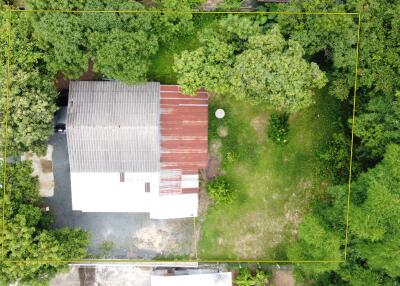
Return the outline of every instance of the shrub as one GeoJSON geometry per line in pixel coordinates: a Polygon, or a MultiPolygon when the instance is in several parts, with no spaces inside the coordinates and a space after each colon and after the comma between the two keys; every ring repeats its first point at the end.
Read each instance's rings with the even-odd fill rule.
{"type": "Polygon", "coordinates": [[[348,138],[342,133],[333,133],[331,140],[327,144],[320,147],[317,153],[318,158],[321,160],[326,167],[326,169],[332,171],[335,178],[338,184],[345,183],[348,177],[349,171],[349,159],[350,143],[348,138]]]}
{"type": "Polygon", "coordinates": [[[101,246],[102,254],[104,258],[110,257],[109,256],[111,252],[114,247],[114,243],[111,241],[103,241],[102,245],[101,246]]]}
{"type": "Polygon", "coordinates": [[[231,203],[233,200],[233,190],[226,177],[221,176],[216,178],[212,181],[208,183],[207,190],[209,194],[212,198],[215,204],[226,203],[231,203]]]}
{"type": "Polygon", "coordinates": [[[244,268],[240,270],[239,274],[236,278],[235,280],[235,284],[239,286],[260,286],[269,285],[273,285],[269,284],[269,280],[266,273],[264,271],[258,270],[256,271],[255,275],[252,275],[252,274],[248,268],[244,268]]]}
{"type": "Polygon", "coordinates": [[[289,120],[289,115],[285,113],[281,114],[271,114],[269,121],[268,133],[268,137],[275,143],[281,145],[287,144],[288,140],[289,127],[288,118],[289,120]]]}

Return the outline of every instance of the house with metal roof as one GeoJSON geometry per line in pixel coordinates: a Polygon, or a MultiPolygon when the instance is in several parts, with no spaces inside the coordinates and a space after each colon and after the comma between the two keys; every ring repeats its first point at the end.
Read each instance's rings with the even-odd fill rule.
{"type": "Polygon", "coordinates": [[[128,85],[114,81],[70,81],[66,130],[70,166],[72,205],[73,209],[85,212],[148,212],[151,218],[158,219],[189,217],[197,216],[199,184],[199,170],[207,166],[207,158],[208,94],[201,90],[194,98],[181,93],[179,86],[151,83],[128,85]]]}

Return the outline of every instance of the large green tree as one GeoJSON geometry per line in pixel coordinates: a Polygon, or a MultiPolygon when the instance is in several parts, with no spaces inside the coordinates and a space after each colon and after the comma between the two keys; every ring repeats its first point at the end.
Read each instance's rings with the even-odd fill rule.
{"type": "MultiPolygon", "coordinates": [[[[0,285],[18,282],[18,285],[44,285],[59,271],[66,269],[67,265],[60,261],[82,259],[87,255],[87,246],[89,242],[88,233],[81,230],[68,228],[56,229],[51,229],[51,214],[40,209],[41,202],[38,189],[38,178],[30,176],[33,170],[29,161],[25,161],[14,164],[7,164],[7,171],[5,197],[3,193],[3,185],[0,189],[0,204],[5,206],[5,223],[1,230],[4,241],[4,261],[0,262],[0,285]]],[[[3,172],[1,172],[0,178],[3,183],[3,172]]]]}
{"type": "MultiPolygon", "coordinates": [[[[124,81],[133,82],[144,79],[147,69],[148,56],[155,52],[156,46],[155,35],[150,34],[152,16],[139,13],[70,13],[55,12],[57,13],[32,13],[32,20],[35,31],[34,35],[38,42],[40,48],[46,51],[45,60],[48,68],[54,74],[61,70],[68,78],[77,78],[86,71],[89,59],[94,60],[94,69],[108,77],[124,81]]],[[[31,9],[74,10],[144,10],[143,6],[135,1],[112,1],[108,2],[99,0],[81,1],[41,1],[31,0],[26,2],[31,9]]]]}
{"type": "Polygon", "coordinates": [[[382,159],[385,150],[385,146],[390,143],[395,143],[400,144],[400,92],[397,92],[395,96],[382,96],[373,98],[367,103],[364,111],[356,118],[356,122],[354,130],[355,134],[361,139],[364,148],[360,148],[360,151],[367,152],[363,156],[382,159]]]}
{"type": "Polygon", "coordinates": [[[182,87],[184,92],[188,94],[194,95],[198,89],[205,87],[210,91],[225,94],[229,92],[230,86],[229,75],[235,62],[235,54],[239,54],[244,51],[246,42],[249,36],[259,34],[262,30],[253,20],[247,17],[240,18],[236,16],[229,15],[223,18],[214,25],[198,32],[198,37],[202,46],[193,51],[185,51],[175,58],[174,70],[178,73],[178,82],[182,87]]]}
{"type": "Polygon", "coordinates": [[[206,28],[199,36],[202,46],[196,50],[189,52],[184,52],[176,59],[175,70],[178,74],[178,82],[186,93],[193,94],[200,88],[205,88],[210,91],[255,102],[266,102],[276,109],[282,111],[295,112],[309,106],[313,103],[313,95],[315,90],[323,87],[326,83],[326,78],[315,63],[309,63],[303,57],[304,53],[302,48],[297,41],[286,41],[280,32],[279,26],[275,26],[264,32],[256,18],[229,15],[219,21],[215,27],[206,28]]]}
{"type": "Polygon", "coordinates": [[[9,17],[7,16],[1,28],[5,33],[1,33],[0,49],[3,55],[1,58],[2,72],[2,78],[0,78],[0,87],[2,91],[1,104],[2,108],[1,119],[5,123],[7,108],[8,114],[8,147],[9,153],[16,153],[30,150],[40,154],[46,150],[47,140],[53,129],[53,114],[55,110],[55,99],[57,95],[52,79],[42,63],[45,54],[37,48],[35,41],[32,37],[33,30],[25,14],[19,15],[13,15],[12,23],[11,42],[10,53],[8,53],[9,49],[8,37],[9,31],[9,17]]]}
{"type": "Polygon", "coordinates": [[[249,97],[257,102],[264,101],[269,103],[276,109],[282,111],[295,112],[305,108],[313,104],[313,95],[315,90],[324,86],[326,82],[325,74],[319,70],[318,66],[314,63],[310,63],[303,59],[303,50],[299,43],[291,40],[286,41],[281,34],[278,26],[275,26],[264,34],[260,35],[254,35],[249,37],[246,50],[236,57],[236,61],[234,65],[230,79],[232,88],[231,92],[236,91],[237,97],[249,97]]]}
{"type": "MultiPolygon", "coordinates": [[[[294,40],[299,42],[303,47],[308,58],[313,58],[315,55],[324,66],[328,65],[330,70],[329,78],[330,76],[329,93],[342,100],[347,98],[354,83],[356,46],[357,38],[357,23],[354,15],[279,15],[276,21],[280,24],[285,35],[294,40]]],[[[282,8],[289,12],[320,12],[325,11],[346,12],[347,6],[343,3],[337,3],[329,0],[307,1],[293,0],[282,8]]]]}
{"type": "MultiPolygon", "coordinates": [[[[326,0],[316,0],[306,1],[294,0],[287,4],[277,7],[286,11],[337,12],[360,12],[361,18],[357,93],[356,120],[355,132],[357,137],[355,141],[354,152],[354,157],[356,164],[361,166],[360,170],[371,167],[382,159],[385,144],[392,143],[398,143],[398,138],[395,134],[397,130],[393,126],[396,121],[396,108],[398,99],[394,95],[400,88],[400,82],[397,78],[400,71],[400,51],[398,47],[400,40],[400,23],[399,19],[400,1],[368,0],[332,1],[326,0]],[[379,121],[372,124],[373,120],[379,121]]],[[[352,89],[354,85],[355,53],[358,19],[348,15],[313,15],[295,16],[282,15],[277,18],[277,22],[281,25],[283,33],[287,36],[298,41],[304,47],[307,57],[322,57],[328,67],[330,83],[328,92],[341,99],[348,99],[347,103],[352,104],[352,89]]]]}
{"type": "MultiPolygon", "coordinates": [[[[46,149],[47,141],[53,130],[53,116],[57,92],[54,86],[54,75],[61,70],[69,78],[77,78],[87,70],[89,60],[94,61],[94,70],[110,78],[129,83],[145,81],[151,55],[155,53],[159,44],[191,29],[190,1],[182,0],[160,1],[159,6],[169,11],[164,16],[154,11],[150,13],[66,13],[57,12],[14,13],[12,17],[11,54],[10,61],[10,82],[7,88],[7,63],[9,14],[5,12],[1,28],[0,42],[1,54],[1,69],[0,88],[5,96],[10,89],[8,100],[8,146],[9,154],[16,154],[26,151],[32,151],[41,155],[46,149]],[[182,4],[182,10],[178,11],[179,4],[182,4]]],[[[99,0],[81,1],[41,1],[31,0],[26,2],[27,8],[59,10],[130,10],[134,11],[145,10],[144,6],[136,1],[103,1],[99,0]]],[[[5,119],[6,97],[2,95],[0,116],[3,123],[5,119]]]]}
{"type": "Polygon", "coordinates": [[[48,1],[27,0],[28,8],[38,9],[71,10],[99,10],[124,11],[126,12],[92,13],[36,13],[32,15],[33,24],[35,29],[35,35],[42,49],[46,51],[45,60],[49,69],[53,73],[61,71],[69,78],[77,78],[86,71],[89,59],[93,61],[95,71],[109,78],[129,83],[145,81],[150,61],[150,57],[155,54],[158,49],[159,44],[169,40],[175,36],[187,33],[191,28],[191,20],[190,1],[184,0],[176,0],[160,1],[157,6],[158,9],[165,9],[167,13],[160,13],[154,10],[149,12],[140,2],[131,0],[127,1],[105,1],[101,0],[79,1],[66,0],[62,1],[48,1]]]}
{"type": "MultiPolygon", "coordinates": [[[[400,234],[400,145],[389,145],[382,161],[374,168],[361,175],[352,185],[349,230],[348,262],[339,264],[324,264],[324,266],[305,266],[296,273],[304,279],[314,279],[321,285],[366,285],[366,281],[371,281],[369,285],[396,285],[400,280],[400,256],[398,251],[400,244],[398,238],[400,234]]],[[[325,260],[330,259],[338,260],[343,252],[347,188],[346,186],[329,187],[324,202],[317,205],[311,214],[307,215],[301,224],[299,238],[299,242],[290,248],[288,253],[290,259],[297,260],[309,258],[325,260]]]]}

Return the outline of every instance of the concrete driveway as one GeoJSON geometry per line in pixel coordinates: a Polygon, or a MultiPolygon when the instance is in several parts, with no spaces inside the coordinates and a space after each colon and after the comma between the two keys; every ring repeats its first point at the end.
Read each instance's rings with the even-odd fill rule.
{"type": "Polygon", "coordinates": [[[142,213],[84,213],[72,210],[70,183],[70,178],[67,143],[65,134],[54,134],[51,138],[49,144],[54,145],[53,158],[53,168],[55,184],[54,193],[53,197],[44,198],[55,218],[55,225],[58,227],[79,227],[91,233],[91,241],[89,250],[92,257],[101,258],[142,259],[162,258],[162,256],[188,256],[195,257],[193,219],[191,218],[168,220],[151,220],[148,214],[142,213]],[[103,252],[102,244],[106,241],[111,242],[113,246],[109,254],[103,252]]]}

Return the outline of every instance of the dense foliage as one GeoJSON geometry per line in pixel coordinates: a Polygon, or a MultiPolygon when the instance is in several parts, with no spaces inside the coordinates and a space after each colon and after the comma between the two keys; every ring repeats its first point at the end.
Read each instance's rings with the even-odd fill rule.
{"type": "MultiPolygon", "coordinates": [[[[52,133],[53,113],[55,110],[55,106],[54,102],[57,95],[51,76],[44,68],[42,64],[44,53],[35,46],[35,42],[32,38],[32,29],[26,16],[21,14],[20,17],[13,17],[12,22],[13,27],[11,37],[11,51],[8,53],[9,17],[5,17],[2,27],[3,33],[1,33],[0,46],[1,51],[3,51],[1,59],[2,73],[4,77],[0,79],[0,87],[8,97],[8,129],[9,153],[13,154],[17,152],[30,150],[40,154],[44,152],[46,148],[48,136],[52,133]],[[10,56],[9,72],[11,76],[8,77],[7,69],[8,67],[8,55],[10,56]],[[7,88],[7,83],[9,77],[9,88],[7,88]]],[[[2,96],[1,101],[1,106],[6,107],[6,96],[2,96]]],[[[5,119],[5,107],[2,113],[2,119],[5,119]]]]}
{"type": "Polygon", "coordinates": [[[289,128],[289,124],[288,120],[289,118],[288,114],[285,113],[281,114],[275,114],[275,113],[270,115],[269,123],[268,128],[268,137],[275,143],[280,145],[287,144],[288,140],[289,128]]]}
{"type": "MultiPolygon", "coordinates": [[[[46,149],[47,141],[53,130],[53,116],[57,94],[54,84],[54,76],[60,72],[69,79],[77,79],[87,71],[89,60],[93,63],[94,71],[105,77],[128,83],[146,81],[151,57],[157,52],[159,45],[191,31],[192,26],[190,9],[193,5],[192,1],[182,0],[159,1],[157,8],[169,11],[163,14],[155,12],[147,13],[13,13],[11,23],[12,28],[10,54],[10,78],[8,102],[8,123],[9,153],[16,154],[29,150],[41,155],[46,149]]],[[[28,9],[75,10],[127,10],[142,11],[149,9],[136,1],[102,1],[98,0],[84,1],[44,1],[28,0],[25,4],[28,9]]],[[[7,88],[7,78],[9,14],[5,12],[1,26],[0,45],[1,54],[0,59],[1,69],[0,88],[6,92],[7,88]]],[[[5,107],[6,97],[2,96],[1,105],[5,107]]],[[[5,109],[1,114],[1,119],[5,121],[5,109]]]]}
{"type": "MultiPolygon", "coordinates": [[[[397,46],[400,41],[400,23],[398,15],[400,11],[400,1],[372,1],[366,0],[336,1],[294,1],[283,6],[278,4],[266,5],[267,9],[283,9],[289,11],[326,11],[361,12],[361,21],[356,114],[354,127],[353,166],[353,182],[351,186],[348,254],[346,263],[338,263],[303,266],[297,273],[301,281],[313,280],[316,285],[400,285],[400,257],[394,249],[399,249],[399,220],[400,216],[399,201],[400,164],[399,129],[400,124],[399,94],[400,51],[397,46]]],[[[331,94],[352,106],[353,87],[358,18],[351,16],[292,16],[280,15],[277,20],[286,36],[298,42],[304,47],[306,58],[317,58],[320,64],[328,73],[329,82],[328,87],[331,94]]],[[[288,254],[291,259],[338,260],[343,257],[347,193],[348,189],[345,184],[328,188],[322,200],[315,202],[312,212],[304,217],[299,232],[299,242],[290,248],[288,254]]],[[[348,172],[345,159],[348,154],[343,148],[350,140],[352,118],[348,119],[347,132],[334,134],[334,140],[320,152],[320,157],[330,163],[337,172],[338,181],[345,183],[348,172]]]]}
{"type": "MultiPolygon", "coordinates": [[[[351,201],[352,205],[350,215],[348,258],[351,263],[322,264],[305,267],[297,273],[305,279],[313,278],[323,285],[397,285],[400,271],[400,257],[395,250],[400,248],[400,242],[397,238],[400,234],[400,221],[397,219],[400,215],[400,145],[389,145],[384,156],[384,160],[374,168],[360,175],[358,179],[352,183],[351,201]],[[362,280],[367,278],[371,280],[367,284],[362,280]],[[358,275],[351,275],[354,271],[358,275]]],[[[328,188],[327,193],[328,197],[324,202],[320,202],[311,213],[306,216],[301,225],[299,233],[300,241],[289,249],[289,258],[295,260],[304,259],[323,260],[321,259],[340,260],[343,251],[345,220],[347,185],[328,188]]]]}
{"type": "Polygon", "coordinates": [[[299,43],[292,40],[286,41],[282,35],[278,26],[273,26],[264,33],[257,18],[245,17],[234,15],[229,15],[220,20],[215,26],[207,28],[201,32],[200,41],[203,46],[193,51],[185,51],[176,59],[175,70],[178,74],[178,82],[186,93],[193,94],[200,88],[205,88],[209,91],[228,96],[234,96],[241,99],[245,99],[255,103],[266,102],[276,109],[282,111],[295,112],[310,106],[313,102],[313,95],[315,90],[323,87],[326,83],[326,78],[315,63],[310,63],[303,59],[304,51],[299,43]]]}
{"type": "MultiPolygon", "coordinates": [[[[400,23],[397,16],[400,11],[400,3],[396,1],[378,1],[358,0],[335,2],[327,0],[317,1],[302,1],[296,0],[278,8],[290,11],[326,11],[361,12],[360,48],[359,52],[357,114],[356,118],[355,133],[358,138],[355,153],[355,160],[366,168],[372,166],[382,159],[386,143],[399,143],[397,133],[398,108],[396,92],[400,89],[400,83],[397,79],[400,69],[400,53],[397,45],[400,40],[400,23]]],[[[357,41],[357,30],[358,18],[348,15],[328,16],[292,16],[280,15],[277,20],[285,34],[292,39],[297,41],[304,47],[305,53],[308,57],[319,57],[329,71],[329,89],[331,94],[341,99],[348,99],[348,104],[352,105],[352,88],[354,84],[355,56],[355,49],[357,41]]]]}
{"type": "Polygon", "coordinates": [[[321,146],[320,150],[318,150],[317,155],[325,164],[328,167],[320,171],[331,173],[337,183],[343,183],[347,182],[349,173],[350,152],[350,148],[351,144],[350,139],[343,133],[338,132],[333,134],[328,143],[321,146]]]}
{"type": "MultiPolygon", "coordinates": [[[[281,25],[285,35],[300,43],[304,49],[305,53],[308,58],[312,58],[319,55],[323,57],[321,64],[325,66],[330,64],[329,69],[329,93],[338,98],[343,100],[349,97],[350,89],[354,83],[354,75],[357,34],[357,26],[353,16],[299,15],[279,15],[277,21],[281,25]]],[[[331,9],[337,12],[344,12],[344,4],[339,3],[335,5],[333,1],[328,0],[316,1],[301,1],[295,0],[281,8],[283,8],[288,11],[305,11],[314,12],[325,11],[331,9]]]]}
{"type": "MultiPolygon", "coordinates": [[[[38,178],[31,176],[32,168],[28,161],[7,165],[6,194],[3,197],[3,188],[0,188],[0,202],[1,206],[5,205],[5,224],[2,232],[4,239],[4,260],[12,260],[8,262],[4,261],[0,263],[0,285],[17,282],[21,285],[46,285],[47,281],[58,272],[66,268],[66,264],[56,261],[80,259],[86,257],[87,246],[89,242],[88,234],[82,230],[69,228],[55,229],[50,229],[51,215],[40,208],[41,202],[38,189],[38,178]],[[27,260],[34,260],[42,262],[23,263],[27,260]]],[[[0,179],[3,183],[3,172],[1,172],[0,179]]],[[[0,165],[3,169],[3,164],[0,165]]]]}
{"type": "Polygon", "coordinates": [[[215,204],[225,203],[229,203],[232,202],[234,193],[232,187],[229,182],[225,177],[221,176],[215,178],[215,179],[208,183],[207,188],[208,193],[211,197],[213,200],[215,204]]]}
{"type": "MultiPolygon", "coordinates": [[[[155,54],[158,49],[159,44],[169,40],[178,34],[190,32],[191,24],[190,1],[179,0],[161,2],[158,8],[172,11],[162,15],[158,13],[65,13],[35,13],[32,18],[35,34],[41,48],[47,51],[45,60],[50,70],[54,73],[61,71],[69,78],[76,78],[86,71],[89,59],[94,62],[94,70],[108,78],[114,79],[129,83],[145,81],[150,62],[150,57],[155,54]]],[[[146,11],[145,7],[137,1],[107,1],[93,0],[84,2],[76,1],[44,1],[28,0],[28,7],[35,9],[105,10],[146,11]]]]}
{"type": "Polygon", "coordinates": [[[273,286],[273,285],[269,283],[269,280],[266,273],[264,271],[258,270],[256,271],[254,275],[252,275],[252,274],[248,268],[242,268],[244,269],[240,269],[239,273],[234,282],[237,286],[261,286],[268,285],[273,286]]]}
{"type": "Polygon", "coordinates": [[[366,104],[365,109],[357,118],[354,131],[356,135],[362,139],[362,146],[360,146],[360,152],[364,152],[363,156],[370,158],[376,158],[381,159],[384,153],[385,146],[390,143],[395,143],[400,144],[400,92],[398,92],[394,95],[387,95],[371,98],[371,100],[366,104]]]}

